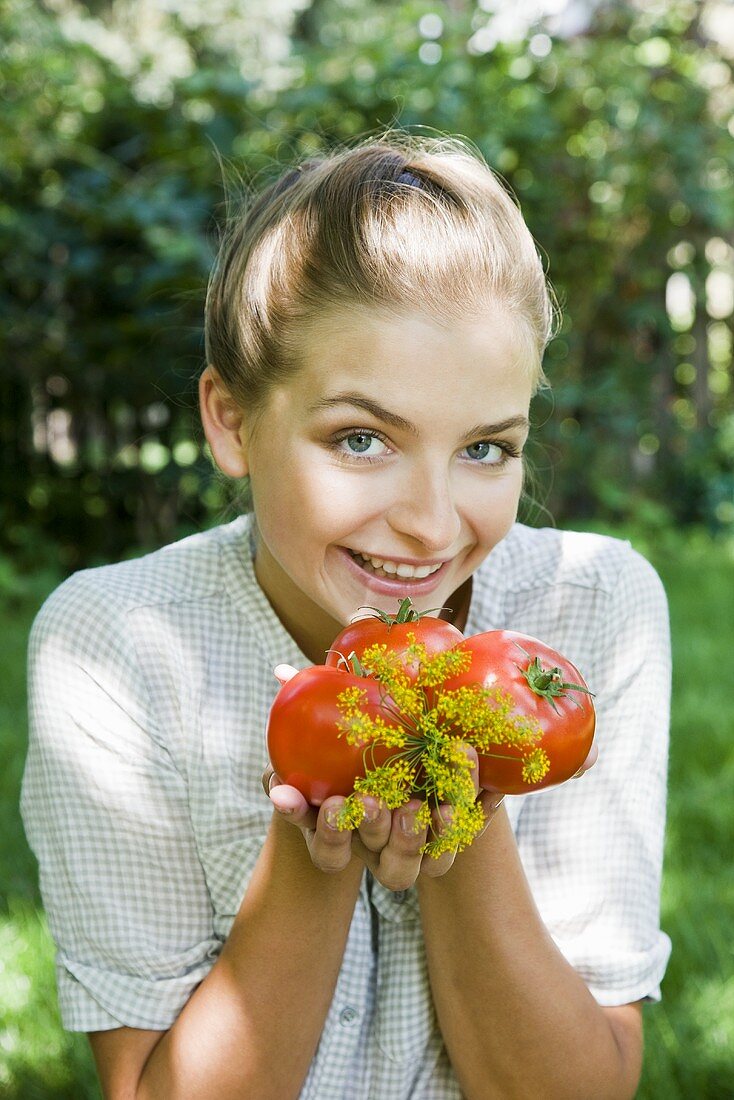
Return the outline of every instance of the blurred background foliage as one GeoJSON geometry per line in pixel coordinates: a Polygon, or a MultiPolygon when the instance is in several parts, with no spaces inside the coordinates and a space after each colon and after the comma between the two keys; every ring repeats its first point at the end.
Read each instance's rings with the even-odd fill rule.
{"type": "Polygon", "coordinates": [[[232,494],[208,459],[196,411],[196,376],[202,364],[203,299],[223,205],[222,167],[258,188],[292,159],[389,125],[461,133],[470,139],[512,186],[547,261],[565,316],[545,361],[554,391],[537,399],[535,435],[529,453],[537,478],[524,518],[564,525],[589,518],[656,526],[704,524],[711,532],[734,529],[734,404],[731,385],[734,294],[733,38],[731,5],[687,0],[527,4],[367,0],[219,0],[202,6],[191,0],[6,1],[1,10],[0,303],[6,322],[0,336],[0,448],[4,491],[0,508],[0,548],[22,568],[51,553],[64,572],[162,544],[230,514],[232,494]]]}

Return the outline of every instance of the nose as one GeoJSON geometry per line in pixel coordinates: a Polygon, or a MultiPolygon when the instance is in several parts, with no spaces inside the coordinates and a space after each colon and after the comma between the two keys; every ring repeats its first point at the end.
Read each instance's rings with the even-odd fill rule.
{"type": "Polygon", "coordinates": [[[447,470],[429,469],[423,464],[407,472],[401,482],[386,514],[387,521],[394,531],[419,543],[423,549],[436,553],[444,552],[457,542],[461,527],[461,520],[455,503],[449,476],[447,470]]]}

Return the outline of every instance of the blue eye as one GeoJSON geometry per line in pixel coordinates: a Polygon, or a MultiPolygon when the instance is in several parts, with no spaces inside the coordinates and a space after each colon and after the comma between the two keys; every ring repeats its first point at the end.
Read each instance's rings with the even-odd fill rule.
{"type": "Polygon", "coordinates": [[[499,445],[486,441],[481,441],[467,446],[466,450],[470,458],[474,459],[486,465],[498,464],[502,462],[505,457],[505,453],[499,445]],[[490,462],[484,462],[484,460],[490,458],[490,462]]]}
{"type": "Polygon", "coordinates": [[[378,433],[366,430],[352,430],[341,435],[329,445],[340,455],[348,459],[353,458],[367,462],[380,459],[386,454],[388,449],[385,442],[378,433]],[[377,443],[378,447],[372,448],[373,444],[377,443]]]}
{"type": "Polygon", "coordinates": [[[355,453],[363,454],[368,450],[375,437],[364,433],[353,433],[344,439],[350,449],[355,453]]]}

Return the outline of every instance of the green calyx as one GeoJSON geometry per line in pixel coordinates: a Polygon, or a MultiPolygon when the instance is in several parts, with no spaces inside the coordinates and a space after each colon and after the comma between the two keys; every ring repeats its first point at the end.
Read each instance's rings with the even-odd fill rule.
{"type": "Polygon", "coordinates": [[[587,687],[565,681],[561,669],[557,667],[547,668],[542,667],[539,657],[530,658],[530,654],[520,646],[518,646],[529,660],[529,664],[524,668],[519,665],[515,665],[523,675],[532,691],[537,695],[547,700],[558,714],[558,709],[555,703],[555,698],[564,698],[571,691],[579,691],[592,696],[594,695],[587,687]]]}
{"type": "Polygon", "coordinates": [[[389,628],[394,625],[418,622],[424,617],[431,616],[435,611],[450,610],[443,608],[435,608],[420,612],[414,608],[410,597],[406,597],[400,602],[397,614],[393,616],[377,608],[369,606],[362,606],[357,610],[368,610],[385,625],[389,628]]]}
{"type": "Polygon", "coordinates": [[[327,653],[338,653],[339,659],[337,663],[337,667],[361,677],[365,678],[371,676],[371,672],[362,665],[354,650],[347,656],[336,650],[328,650],[327,653]]]}

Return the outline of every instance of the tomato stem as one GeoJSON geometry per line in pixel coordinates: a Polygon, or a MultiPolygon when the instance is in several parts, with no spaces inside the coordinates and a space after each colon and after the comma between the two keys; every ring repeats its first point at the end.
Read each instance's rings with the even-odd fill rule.
{"type": "Polygon", "coordinates": [[[338,650],[330,649],[326,653],[334,653],[338,654],[339,659],[336,666],[363,678],[369,678],[371,674],[370,670],[365,668],[361,663],[354,650],[347,657],[338,650]]]}
{"type": "MultiPolygon", "coordinates": [[[[562,670],[558,667],[544,668],[537,656],[533,658],[519,643],[514,642],[528,659],[529,663],[525,668],[516,663],[516,667],[523,675],[529,686],[534,693],[548,701],[555,711],[559,713],[555,698],[565,698],[569,691],[580,691],[593,697],[593,693],[585,686],[564,681],[562,670]]],[[[580,706],[577,700],[572,700],[576,705],[580,706]]]]}
{"type": "Polygon", "coordinates": [[[482,756],[493,757],[491,758],[510,760],[516,762],[521,762],[521,758],[514,756],[488,751],[482,748],[482,756]]]}
{"type": "Polygon", "coordinates": [[[373,616],[379,619],[389,629],[394,625],[418,622],[424,617],[431,616],[433,612],[447,610],[451,612],[450,608],[439,607],[420,612],[413,608],[411,597],[405,597],[399,604],[397,614],[393,616],[377,608],[367,605],[360,606],[357,610],[368,610],[373,612],[373,616]]]}

